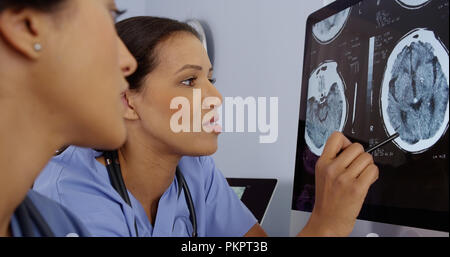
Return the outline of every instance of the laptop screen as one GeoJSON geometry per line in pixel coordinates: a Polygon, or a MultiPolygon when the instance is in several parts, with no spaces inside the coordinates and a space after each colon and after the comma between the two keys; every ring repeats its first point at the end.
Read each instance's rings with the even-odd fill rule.
{"type": "Polygon", "coordinates": [[[246,187],[241,186],[243,187],[234,186],[236,187],[231,187],[234,191],[240,200],[241,198],[242,200],[242,197],[245,191],[246,187]]]}
{"type": "Polygon", "coordinates": [[[232,190],[236,193],[238,197],[244,204],[252,213],[258,221],[260,223],[262,223],[276,188],[277,183],[277,179],[259,178],[227,178],[227,181],[232,190]]]}

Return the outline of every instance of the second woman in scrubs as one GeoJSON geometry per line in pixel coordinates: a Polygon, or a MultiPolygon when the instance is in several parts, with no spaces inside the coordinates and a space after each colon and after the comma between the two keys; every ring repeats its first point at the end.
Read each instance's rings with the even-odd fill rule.
{"type": "MultiPolygon", "coordinates": [[[[193,227],[185,197],[179,195],[179,182],[175,174],[177,165],[184,176],[191,193],[196,213],[198,236],[265,236],[266,234],[255,218],[236,196],[221,173],[215,166],[211,156],[217,149],[217,140],[221,128],[216,124],[218,116],[210,117],[204,125],[210,128],[209,132],[174,133],[170,126],[172,116],[180,110],[169,108],[173,99],[181,96],[193,103],[193,89],[200,89],[202,100],[209,97],[223,98],[213,84],[213,69],[207,54],[196,32],[186,24],[168,19],[149,17],[136,17],[120,22],[117,26],[119,35],[138,62],[138,70],[127,79],[131,86],[126,96],[127,111],[124,116],[127,128],[127,141],[117,152],[122,174],[131,204],[126,203],[111,184],[102,152],[90,149],[71,146],[51,161],[35,184],[35,189],[64,205],[77,215],[95,236],[191,236],[193,227]]],[[[350,143],[342,134],[336,133],[331,136],[317,167],[317,182],[316,204],[310,220],[299,235],[314,236],[345,236],[351,232],[369,187],[377,179],[378,171],[370,155],[364,154],[361,145],[350,143]]],[[[203,119],[210,110],[196,110],[190,105],[190,117],[198,115],[203,119]]],[[[192,118],[189,125],[193,128],[192,118]]]]}
{"type": "Polygon", "coordinates": [[[83,225],[68,211],[60,205],[30,189],[39,173],[58,149],[68,144],[115,149],[125,142],[126,133],[124,122],[122,118],[124,109],[121,99],[121,93],[129,87],[124,77],[134,72],[137,63],[118,37],[114,27],[114,20],[118,13],[114,0],[0,0],[0,236],[61,236],[88,235],[83,225]]]}

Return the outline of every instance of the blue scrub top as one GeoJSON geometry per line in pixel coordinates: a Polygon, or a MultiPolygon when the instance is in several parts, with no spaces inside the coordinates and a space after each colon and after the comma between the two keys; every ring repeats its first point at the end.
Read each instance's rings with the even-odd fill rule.
{"type": "Polygon", "coordinates": [[[62,237],[66,237],[91,236],[87,230],[77,218],[65,208],[54,201],[31,190],[27,194],[25,199],[16,210],[11,219],[11,227],[12,235],[16,237],[23,237],[21,236],[34,237],[49,236],[43,231],[50,230],[53,236],[62,237]]]}
{"type": "MultiPolygon", "coordinates": [[[[65,206],[77,216],[94,236],[136,236],[134,224],[136,219],[139,236],[146,237],[168,237],[175,236],[188,237],[192,235],[192,225],[189,218],[190,213],[184,195],[184,189],[178,197],[178,182],[176,178],[161,197],[159,203],[154,228],[150,223],[142,206],[130,192],[128,191],[133,208],[129,206],[114,189],[111,185],[106,167],[95,159],[102,154],[92,149],[70,146],[61,154],[53,158],[35,182],[34,189],[65,206]]],[[[198,237],[239,237],[245,235],[258,221],[229,186],[225,178],[216,167],[211,157],[186,157],[180,160],[179,167],[184,176],[192,195],[197,217],[198,237]]]]}

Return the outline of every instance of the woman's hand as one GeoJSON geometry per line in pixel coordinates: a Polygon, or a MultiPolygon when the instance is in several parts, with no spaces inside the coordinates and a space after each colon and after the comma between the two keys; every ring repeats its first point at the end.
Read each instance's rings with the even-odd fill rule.
{"type": "Polygon", "coordinates": [[[373,161],[372,155],[364,152],[364,148],[358,143],[351,143],[342,133],[334,132],[330,137],[325,145],[323,153],[316,165],[315,173],[316,185],[315,205],[310,218],[304,229],[299,234],[299,236],[347,236],[352,232],[354,225],[370,186],[378,179],[378,168],[373,161]]]}

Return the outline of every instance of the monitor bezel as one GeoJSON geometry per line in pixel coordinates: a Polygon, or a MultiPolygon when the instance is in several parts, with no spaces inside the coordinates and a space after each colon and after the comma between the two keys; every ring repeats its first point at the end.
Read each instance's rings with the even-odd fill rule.
{"type": "MultiPolygon", "coordinates": [[[[432,230],[449,232],[449,212],[444,212],[419,209],[411,209],[392,207],[374,205],[370,205],[365,203],[357,219],[389,224],[406,226],[432,230]]],[[[327,18],[345,9],[356,5],[367,0],[336,0],[336,1],[324,7],[309,15],[306,22],[303,64],[301,91],[300,105],[298,129],[294,179],[302,168],[299,162],[299,154],[303,151],[298,147],[304,135],[304,129],[306,117],[306,107],[308,88],[308,83],[310,61],[307,54],[310,50],[310,43],[313,39],[312,28],[314,24],[327,18]]],[[[291,209],[296,211],[294,197],[292,197],[292,202],[291,209]]],[[[367,142],[359,142],[364,145],[367,142]]],[[[296,192],[293,189],[293,194],[296,192]]]]}

